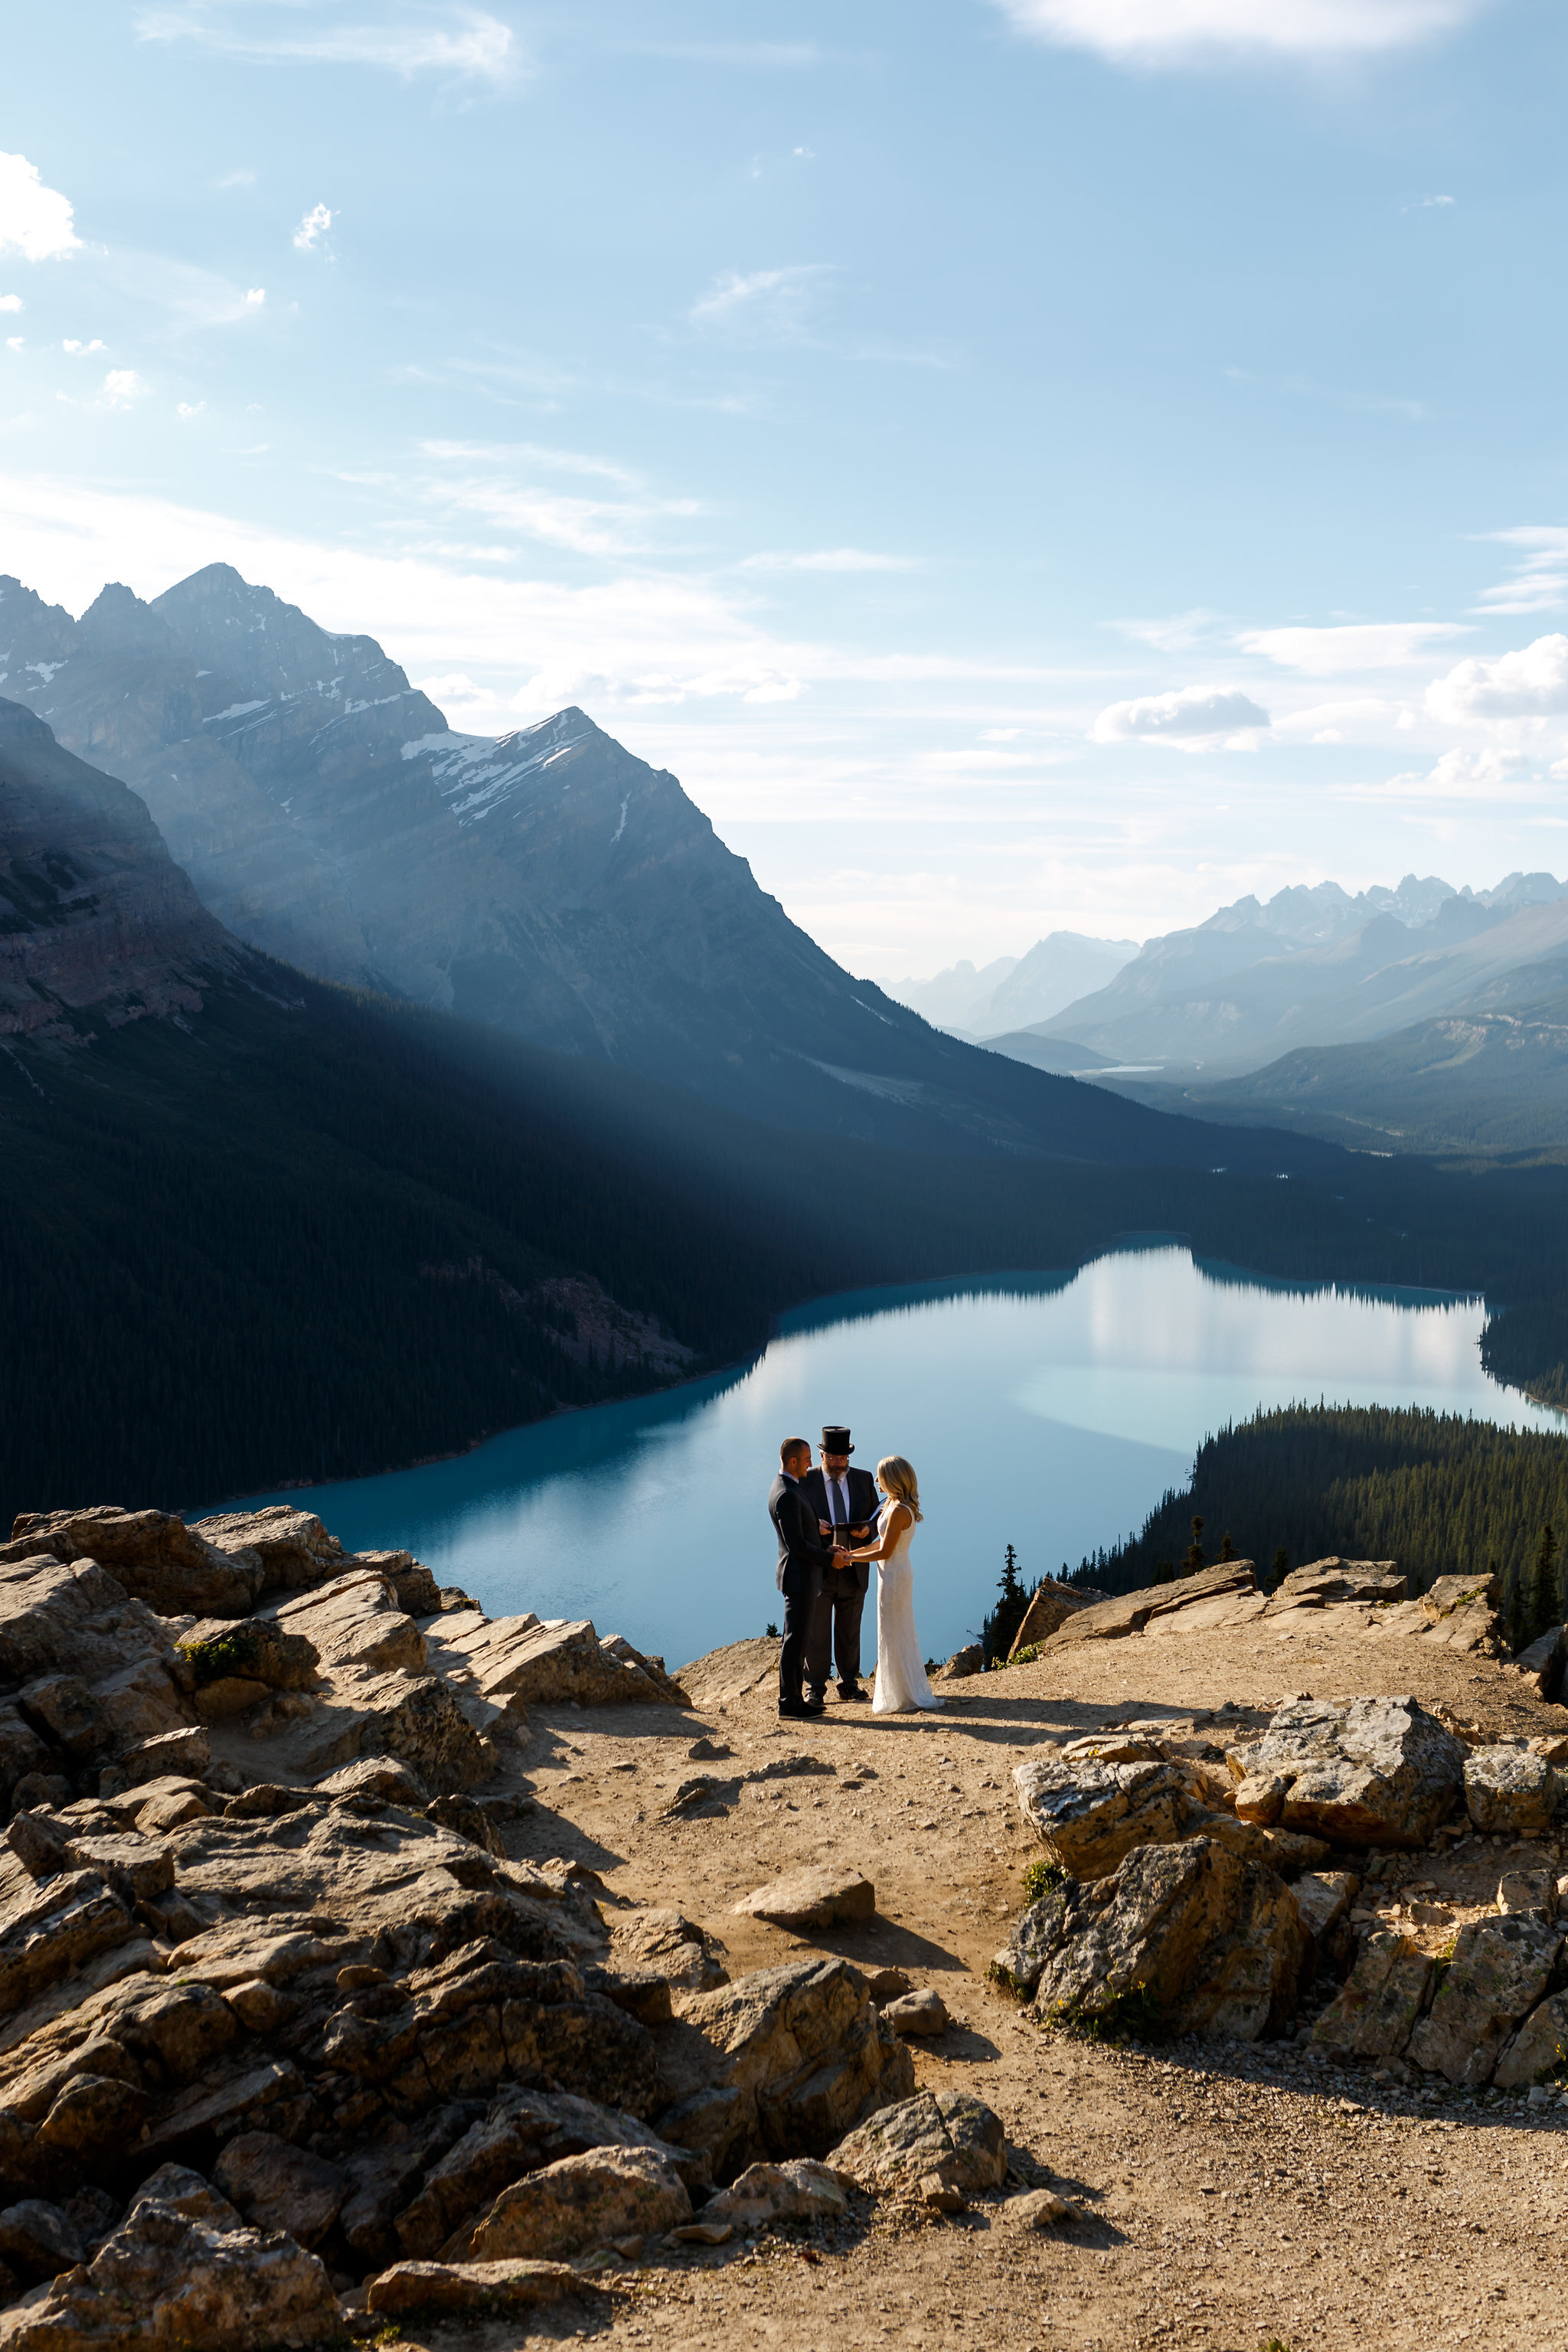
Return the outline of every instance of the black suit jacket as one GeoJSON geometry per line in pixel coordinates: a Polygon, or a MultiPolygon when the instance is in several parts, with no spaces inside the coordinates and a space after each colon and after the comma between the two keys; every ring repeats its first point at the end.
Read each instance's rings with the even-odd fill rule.
{"type": "MultiPolygon", "coordinates": [[[[868,1526],[874,1533],[880,1500],[872,1473],[851,1465],[846,1475],[852,1526],[868,1526]]],[[[802,1486],[818,1521],[829,1518],[826,1473],[814,1466],[802,1486]]],[[[834,1589],[846,1591],[852,1583],[862,1591],[868,1588],[869,1564],[862,1561],[830,1576],[834,1589]]]]}
{"type": "Polygon", "coordinates": [[[833,1548],[819,1537],[817,1513],[804,1486],[781,1474],[774,1478],[769,1496],[769,1513],[778,1536],[779,1554],[775,1583],[785,1597],[809,1597],[821,1590],[825,1571],[830,1568],[833,1548]]]}

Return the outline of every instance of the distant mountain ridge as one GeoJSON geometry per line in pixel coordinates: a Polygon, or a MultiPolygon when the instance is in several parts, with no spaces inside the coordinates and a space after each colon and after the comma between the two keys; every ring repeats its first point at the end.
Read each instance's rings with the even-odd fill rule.
{"type": "Polygon", "coordinates": [[[1036,1027],[1036,1034],[1089,1046],[1121,1064],[1167,1063],[1189,1075],[1197,1066],[1217,1077],[1257,1068],[1291,1049],[1369,1040],[1454,1009],[1487,981],[1568,944],[1568,887],[1547,874],[1514,874],[1492,889],[1455,891],[1436,877],[1406,877],[1396,889],[1348,894],[1332,883],[1283,891],[1265,906],[1250,896],[1219,910],[1203,925],[1152,940],[1108,984],[1036,1027]]]}
{"type": "Polygon", "coordinates": [[[934,1025],[966,1037],[988,1038],[994,1033],[1045,1021],[1080,996],[1103,985],[1139,951],[1133,940],[1110,941],[1068,931],[1055,931],[1039,940],[1023,958],[1002,957],[979,969],[963,961],[926,981],[883,979],[877,983],[891,998],[917,1012],[934,1025]]]}

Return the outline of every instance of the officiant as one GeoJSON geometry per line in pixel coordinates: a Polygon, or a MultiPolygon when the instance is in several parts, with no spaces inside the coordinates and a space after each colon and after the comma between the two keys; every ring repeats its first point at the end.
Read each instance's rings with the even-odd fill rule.
{"type": "MultiPolygon", "coordinates": [[[[838,1697],[845,1702],[865,1701],[868,1695],[859,1684],[861,1621],[869,1578],[869,1565],[863,1562],[824,1571],[821,1591],[814,1604],[805,1653],[805,1678],[811,1700],[823,1702],[831,1665],[837,1665],[838,1697]]],[[[811,1470],[803,1483],[807,1502],[816,1511],[821,1536],[837,1547],[867,1542],[879,1509],[876,1481],[870,1473],[850,1465],[854,1449],[849,1428],[827,1424],[821,1433],[821,1466],[811,1470]]]]}

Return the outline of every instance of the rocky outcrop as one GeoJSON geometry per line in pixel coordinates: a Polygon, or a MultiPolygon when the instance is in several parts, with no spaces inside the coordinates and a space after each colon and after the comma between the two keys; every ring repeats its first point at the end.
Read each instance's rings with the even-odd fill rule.
{"type": "Polygon", "coordinates": [[[87,2266],[70,2269],[37,2295],[0,2315],[0,2346],[7,2352],[136,2352],[142,2347],[201,2345],[205,2352],[256,2352],[282,2341],[302,2345],[341,2334],[342,2315],[323,2264],[285,2235],[244,2228],[233,2209],[208,2196],[205,2212],[187,2212],[179,2202],[144,2197],[87,2266]]]}
{"type": "Polygon", "coordinates": [[[885,2107],[839,2143],[833,2152],[834,2167],[871,2194],[913,2193],[930,2178],[964,2197],[1000,2188],[1006,2177],[1005,2132],[998,2116],[981,2101],[963,2092],[926,2091],[885,2107]]]}
{"type": "Polygon", "coordinates": [[[1451,1808],[1462,1783],[1467,1750],[1436,1718],[1412,1698],[1365,1698],[1342,1702],[1304,1699],[1289,1703],[1276,1713],[1262,1738],[1229,1751],[1230,1769],[1238,1781],[1277,1779],[1284,1784],[1279,1817],[1282,1823],[1350,1846],[1413,1847],[1423,1843],[1451,1808]]]}
{"type": "Polygon", "coordinates": [[[1469,1922],[1461,1928],[1428,2013],[1415,2025],[1407,2046],[1410,2058],[1426,2069],[1441,2073],[1457,2084],[1478,2085],[1489,2082],[1505,2042],[1543,1997],[1563,1940],[1563,1931],[1541,1916],[1526,1913],[1469,1922]]]}
{"type": "Polygon", "coordinates": [[[1048,1638],[1052,1650],[1078,1642],[1121,1639],[1147,1632],[1161,1619],[1184,1613],[1185,1631],[1196,1622],[1185,1614],[1201,1605],[1207,1612],[1201,1621],[1205,1624],[1238,1621],[1247,1613],[1261,1613],[1266,1602],[1257,1593],[1256,1570],[1252,1561],[1239,1560],[1214,1564],[1188,1577],[1094,1604],[1068,1617],[1048,1638]]]}
{"type": "Polygon", "coordinates": [[[502,2191],[448,2250],[450,2259],[479,2262],[520,2258],[565,2259],[611,2239],[658,2233],[692,2219],[691,2199],[677,2167],[653,2147],[601,2147],[559,2159],[502,2191]]]}
{"type": "Polygon", "coordinates": [[[1034,1591],[1008,1654],[1010,1663],[1021,1652],[1041,1644],[1070,1617],[1091,1604],[1082,1593],[1048,1577],[1042,1580],[1034,1591]]]}
{"type": "Polygon", "coordinates": [[[797,2155],[825,2156],[862,2115],[908,2095],[914,2089],[912,2063],[903,2044],[871,2007],[865,1978],[844,1960],[810,1960],[763,1971],[684,2002],[679,2026],[666,2048],[665,2071],[678,2096],[654,2121],[665,2137],[708,2152],[714,2174],[722,2179],[751,2161],[797,2155]]]}
{"type": "Polygon", "coordinates": [[[1294,2011],[1307,1944],[1297,1906],[1289,1887],[1267,1866],[1240,1859],[1208,1837],[1134,1849],[1110,1875],[1088,1885],[1070,1879],[1031,1908],[996,1967],[1018,1991],[1032,1994],[1041,2020],[1112,2027],[1124,2020],[1145,2030],[1200,2031],[1249,2041],[1279,2030],[1294,2011]]]}

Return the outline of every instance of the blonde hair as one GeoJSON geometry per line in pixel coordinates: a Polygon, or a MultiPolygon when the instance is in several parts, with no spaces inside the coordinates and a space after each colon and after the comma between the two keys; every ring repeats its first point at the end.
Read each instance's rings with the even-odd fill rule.
{"type": "Polygon", "coordinates": [[[909,1508],[915,1522],[922,1520],[917,1476],[910,1464],[902,1456],[891,1454],[878,1462],[876,1475],[885,1491],[895,1500],[909,1508]]]}

